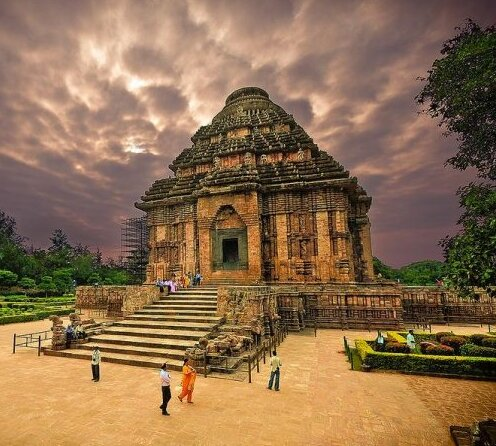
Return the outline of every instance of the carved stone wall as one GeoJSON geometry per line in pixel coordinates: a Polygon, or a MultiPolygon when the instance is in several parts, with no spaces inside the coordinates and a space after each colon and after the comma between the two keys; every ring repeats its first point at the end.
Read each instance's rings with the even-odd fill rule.
{"type": "Polygon", "coordinates": [[[103,286],[80,286],[76,288],[76,301],[75,305],[77,309],[88,310],[104,310],[106,317],[124,317],[142,308],[146,305],[150,304],[155,300],[159,299],[159,289],[155,286],[140,286],[136,285],[130,286],[103,286]]]}
{"type": "Polygon", "coordinates": [[[217,314],[225,317],[230,325],[249,325],[252,320],[280,320],[292,330],[300,330],[315,323],[320,327],[333,328],[367,329],[402,328],[405,322],[427,322],[443,324],[452,322],[477,323],[496,323],[496,301],[481,290],[477,299],[469,300],[463,299],[439,287],[406,287],[393,283],[372,284],[280,285],[244,287],[224,287],[219,289],[217,314]]]}

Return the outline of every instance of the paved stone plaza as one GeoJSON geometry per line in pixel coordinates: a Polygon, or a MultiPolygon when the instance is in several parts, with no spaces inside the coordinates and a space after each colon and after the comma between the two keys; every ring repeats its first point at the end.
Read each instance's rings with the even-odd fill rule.
{"type": "MultiPolygon", "coordinates": [[[[162,445],[171,444],[194,445],[372,445],[390,446],[401,445],[421,446],[452,445],[447,427],[454,423],[463,425],[484,417],[496,417],[496,383],[490,382],[410,376],[398,374],[352,372],[341,353],[343,333],[350,338],[373,337],[373,333],[321,329],[315,339],[313,332],[290,334],[280,348],[279,353],[283,363],[281,392],[266,390],[268,367],[262,364],[260,374],[254,373],[254,383],[200,377],[197,381],[193,404],[179,403],[175,388],[180,382],[180,374],[172,371],[173,397],[169,406],[171,417],[163,417],[158,407],[161,397],[157,370],[106,363],[101,364],[102,379],[98,384],[92,383],[89,361],[41,356],[37,358],[35,350],[23,349],[11,355],[12,334],[49,329],[50,323],[46,321],[0,326],[0,384],[0,445],[162,445]]],[[[458,333],[481,331],[481,329],[455,328],[458,333]]]]}

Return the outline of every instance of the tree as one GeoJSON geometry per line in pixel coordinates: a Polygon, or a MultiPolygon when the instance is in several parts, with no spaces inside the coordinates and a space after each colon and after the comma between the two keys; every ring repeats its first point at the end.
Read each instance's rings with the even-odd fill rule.
{"type": "Polygon", "coordinates": [[[470,184],[458,190],[457,194],[460,198],[460,205],[463,211],[458,222],[462,227],[460,232],[452,237],[447,236],[441,242],[448,267],[447,282],[463,295],[473,294],[473,287],[486,287],[489,291],[496,283],[495,271],[496,215],[496,185],[496,28],[492,26],[484,29],[469,19],[455,37],[445,42],[441,51],[443,57],[434,61],[432,68],[428,73],[423,89],[417,97],[417,102],[428,107],[422,111],[435,118],[440,118],[440,125],[446,128],[446,134],[455,134],[459,143],[457,153],[446,162],[460,171],[472,166],[477,170],[478,176],[489,182],[485,184],[470,184]]]}
{"type": "Polygon", "coordinates": [[[414,262],[399,269],[399,276],[402,282],[406,284],[423,286],[424,285],[433,285],[437,283],[446,276],[447,270],[445,263],[435,260],[423,260],[425,261],[414,262]]]}
{"type": "Polygon", "coordinates": [[[50,239],[51,243],[52,243],[48,250],[47,261],[47,265],[49,269],[67,268],[70,264],[72,260],[73,256],[73,249],[69,243],[67,235],[60,229],[55,229],[50,239]]]}
{"type": "Polygon", "coordinates": [[[459,143],[458,152],[446,162],[457,169],[464,170],[468,167],[475,167],[480,177],[496,180],[496,28],[492,26],[484,29],[469,19],[462,28],[458,28],[459,34],[444,43],[441,52],[445,57],[435,60],[426,78],[421,78],[426,83],[416,99],[420,105],[429,105],[423,111],[434,118],[440,118],[440,126],[445,126],[448,134],[455,134],[459,143]]]}
{"type": "Polygon", "coordinates": [[[55,284],[57,291],[64,293],[69,292],[73,286],[72,269],[68,268],[62,268],[53,272],[53,281],[55,284]]]}
{"type": "Polygon", "coordinates": [[[35,280],[32,279],[27,277],[23,277],[18,283],[19,286],[24,289],[31,289],[35,288],[36,284],[35,280]]]}
{"type": "Polygon", "coordinates": [[[9,216],[3,211],[0,210],[0,269],[8,270],[21,276],[23,266],[25,263],[26,254],[23,244],[24,238],[20,236],[17,232],[15,219],[9,216]]]}
{"type": "Polygon", "coordinates": [[[40,289],[45,291],[45,296],[47,296],[49,291],[54,291],[56,290],[56,286],[51,276],[42,276],[41,281],[38,285],[40,289]]]}
{"type": "Polygon", "coordinates": [[[463,230],[453,237],[446,237],[441,243],[449,268],[447,276],[447,283],[460,291],[461,295],[473,295],[473,286],[484,287],[491,294],[496,294],[493,287],[496,283],[496,187],[488,185],[471,185],[460,189],[458,193],[461,205],[465,210],[458,222],[462,226],[463,230]]]}
{"type": "Polygon", "coordinates": [[[373,257],[373,266],[375,275],[378,276],[380,275],[383,279],[387,279],[394,280],[398,277],[398,271],[385,264],[382,261],[375,257],[373,257]]]}
{"type": "Polygon", "coordinates": [[[16,284],[18,279],[18,275],[8,270],[0,270],[0,285],[5,286],[12,286],[16,284]]]}

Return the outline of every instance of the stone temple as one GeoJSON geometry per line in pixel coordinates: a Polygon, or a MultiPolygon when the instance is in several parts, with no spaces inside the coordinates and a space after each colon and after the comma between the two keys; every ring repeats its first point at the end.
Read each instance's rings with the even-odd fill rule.
{"type": "Polygon", "coordinates": [[[373,280],[373,269],[368,212],[371,200],[357,180],[327,153],[319,149],[312,139],[290,114],[271,101],[267,92],[257,86],[237,89],[227,97],[224,108],[213,118],[210,125],[203,126],[193,135],[191,147],[184,149],[170,166],[175,176],[155,181],[136,206],[146,212],[149,229],[149,260],[146,283],[187,273],[201,272],[205,284],[236,283],[240,284],[285,283],[336,283],[369,282],[373,280]]]}

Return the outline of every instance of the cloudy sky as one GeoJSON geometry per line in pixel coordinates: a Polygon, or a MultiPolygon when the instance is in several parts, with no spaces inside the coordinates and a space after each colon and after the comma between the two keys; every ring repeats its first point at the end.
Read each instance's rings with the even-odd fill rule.
{"type": "Polygon", "coordinates": [[[424,75],[438,55],[443,41],[455,34],[454,28],[469,16],[485,26],[496,22],[495,1],[388,0],[352,1],[231,0],[221,1],[46,1],[0,0],[0,208],[17,220],[19,230],[35,247],[45,247],[53,230],[61,227],[73,242],[81,242],[115,257],[120,252],[120,220],[141,214],[132,206],[154,180],[171,175],[167,166],[190,142],[191,135],[220,111],[228,94],[241,86],[261,86],[302,125],[318,144],[351,172],[373,198],[371,217],[374,255],[395,266],[429,258],[442,258],[436,241],[452,231],[459,212],[454,190],[471,179],[471,172],[459,173],[442,165],[455,150],[455,140],[443,138],[441,129],[428,117],[420,115],[413,99],[422,86],[416,77],[424,75]]]}

